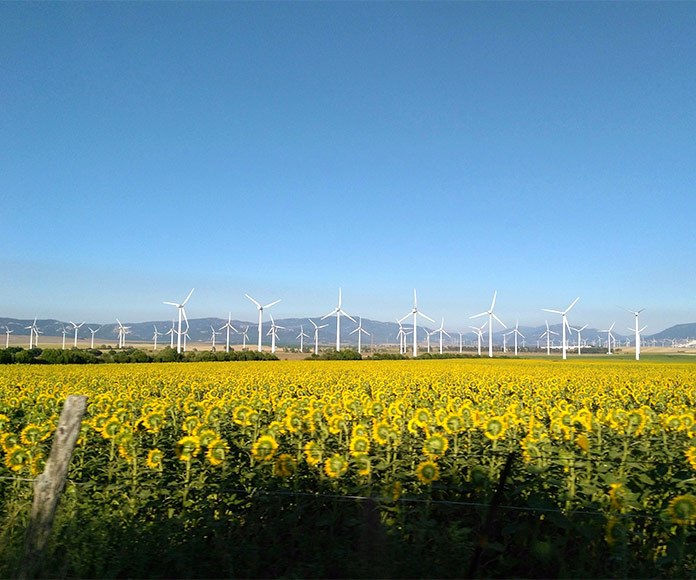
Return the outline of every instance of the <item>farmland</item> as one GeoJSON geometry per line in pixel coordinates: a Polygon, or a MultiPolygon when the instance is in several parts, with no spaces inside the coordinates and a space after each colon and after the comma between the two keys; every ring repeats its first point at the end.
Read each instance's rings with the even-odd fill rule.
{"type": "Polygon", "coordinates": [[[689,576],[696,567],[696,367],[690,364],[518,360],[336,361],[303,361],[170,364],[29,367],[14,365],[0,369],[1,505],[6,516],[0,534],[0,576],[11,576],[18,563],[31,499],[31,479],[41,472],[66,395],[87,394],[90,399],[41,576],[141,577],[298,576],[324,577],[599,576],[606,577],[689,576]]]}

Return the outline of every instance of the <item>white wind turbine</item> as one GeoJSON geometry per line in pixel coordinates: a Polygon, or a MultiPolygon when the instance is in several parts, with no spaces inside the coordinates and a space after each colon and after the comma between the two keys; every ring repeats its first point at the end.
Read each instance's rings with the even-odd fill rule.
{"type": "Polygon", "coordinates": [[[72,324],[74,329],[74,347],[77,348],[78,330],[81,326],[85,324],[85,322],[82,323],[78,325],[71,321],[70,320],[70,324],[72,324]]]}
{"type": "Polygon", "coordinates": [[[88,327],[91,333],[91,339],[90,348],[93,349],[94,349],[94,341],[95,335],[101,327],[101,326],[96,329],[92,329],[91,327],[88,327]]]}
{"type": "Polygon", "coordinates": [[[493,347],[492,343],[493,337],[493,319],[500,323],[504,328],[508,328],[493,312],[494,307],[497,295],[497,291],[495,291],[491,306],[488,311],[486,311],[470,317],[471,319],[483,316],[488,315],[488,323],[489,345],[489,357],[493,357],[493,347]]]}
{"type": "Polygon", "coordinates": [[[163,334],[168,335],[170,335],[170,348],[172,348],[173,350],[174,344],[174,335],[176,331],[175,328],[175,322],[176,321],[172,320],[172,325],[170,329],[170,330],[163,334]]]}
{"type": "Polygon", "coordinates": [[[520,336],[524,339],[525,338],[523,334],[519,331],[518,326],[519,326],[519,322],[517,319],[515,327],[512,331],[514,335],[514,353],[516,357],[518,354],[518,336],[520,336]]]}
{"type": "Polygon", "coordinates": [[[124,348],[126,340],[125,339],[126,334],[130,332],[130,327],[123,326],[121,322],[117,318],[118,328],[118,332],[119,348],[124,348]]]}
{"type": "Polygon", "coordinates": [[[601,330],[598,332],[607,332],[607,343],[608,349],[607,354],[612,354],[611,348],[611,344],[614,337],[611,331],[612,331],[615,325],[615,321],[609,328],[610,329],[601,330]]]}
{"type": "Polygon", "coordinates": [[[557,335],[559,334],[554,331],[550,330],[550,328],[548,322],[549,321],[545,321],[546,326],[546,330],[540,337],[540,339],[546,337],[547,341],[547,356],[550,355],[550,340],[552,333],[553,335],[557,335]]]}
{"type": "Polygon", "coordinates": [[[267,334],[270,334],[272,341],[271,352],[275,354],[276,346],[277,331],[281,329],[283,330],[287,330],[286,328],[275,324],[273,317],[269,315],[271,319],[271,326],[267,334]]]}
{"type": "Polygon", "coordinates": [[[263,306],[249,295],[245,294],[246,297],[255,304],[257,308],[259,313],[258,332],[258,352],[262,352],[262,338],[263,310],[271,307],[281,301],[280,299],[268,304],[263,306]]]}
{"type": "Polygon", "coordinates": [[[62,339],[62,349],[65,350],[65,345],[67,330],[64,326],[61,327],[62,339]]]}
{"type": "Polygon", "coordinates": [[[31,349],[35,346],[34,343],[34,337],[36,332],[36,346],[38,346],[38,329],[36,326],[36,318],[35,318],[31,325],[24,328],[30,330],[30,340],[29,349],[31,349]]]}
{"type": "Polygon", "coordinates": [[[480,327],[469,326],[471,327],[477,335],[478,339],[478,355],[481,356],[481,348],[482,344],[483,330],[489,322],[486,322],[480,327]]]}
{"type": "Polygon", "coordinates": [[[187,328],[183,335],[183,351],[186,352],[187,340],[188,339],[190,339],[190,337],[188,333],[188,328],[187,328]]]}
{"type": "Polygon", "coordinates": [[[245,350],[246,350],[246,342],[248,338],[248,332],[249,326],[248,324],[242,333],[243,337],[243,342],[242,349],[245,350]]]}
{"type": "Polygon", "coordinates": [[[211,338],[212,346],[211,348],[214,353],[215,351],[216,340],[216,336],[218,333],[212,325],[211,324],[211,338]]]}
{"type": "Polygon", "coordinates": [[[12,329],[11,331],[7,325],[6,328],[6,348],[9,348],[9,335],[14,332],[12,329]]]}
{"type": "Polygon", "coordinates": [[[430,338],[433,333],[424,328],[423,330],[424,330],[426,334],[427,348],[427,352],[430,353],[431,351],[431,343],[430,338]]]}
{"type": "Polygon", "coordinates": [[[336,316],[336,326],[337,330],[336,341],[336,351],[340,351],[340,318],[342,313],[344,315],[352,321],[358,323],[349,314],[342,310],[341,304],[342,300],[341,295],[341,288],[339,288],[339,293],[338,306],[320,319],[323,320],[335,314],[336,316]]]}
{"type": "Polygon", "coordinates": [[[153,325],[154,329],[153,340],[154,341],[153,350],[157,350],[157,337],[159,336],[163,336],[163,334],[158,331],[156,325],[153,325]]]}
{"type": "Polygon", "coordinates": [[[443,355],[443,334],[446,335],[451,338],[451,337],[444,329],[444,318],[442,318],[441,325],[439,328],[433,331],[433,334],[439,333],[439,353],[443,355]]]}
{"type": "Polygon", "coordinates": [[[180,353],[181,352],[182,322],[182,314],[186,324],[186,329],[184,332],[185,335],[188,331],[189,325],[184,308],[185,304],[187,303],[193,293],[195,288],[190,291],[188,295],[182,303],[168,302],[166,301],[162,303],[177,307],[178,309],[178,319],[177,342],[177,352],[180,353]]]}
{"type": "Polygon", "coordinates": [[[238,333],[237,329],[231,324],[231,311],[228,315],[228,320],[219,330],[226,329],[226,352],[229,352],[230,334],[230,330],[232,330],[236,333],[238,333]]]}
{"type": "Polygon", "coordinates": [[[567,319],[567,314],[577,302],[580,298],[578,297],[563,311],[548,309],[542,309],[542,311],[553,313],[561,314],[562,318],[562,357],[565,361],[566,357],[567,346],[566,335],[566,328],[570,329],[567,319]]]}
{"type": "Polygon", "coordinates": [[[400,321],[398,320],[397,319],[398,326],[399,324],[399,329],[397,333],[397,337],[399,340],[399,353],[404,355],[405,351],[405,338],[406,334],[400,321]]]}
{"type": "Polygon", "coordinates": [[[582,344],[581,333],[588,326],[586,323],[585,325],[579,328],[572,329],[577,332],[578,338],[578,346],[577,344],[578,350],[578,355],[582,354],[581,353],[582,344]]]}
{"type": "Polygon", "coordinates": [[[462,332],[458,332],[459,338],[459,353],[462,353],[463,351],[463,334],[462,332]]]}
{"type": "Polygon", "coordinates": [[[305,332],[304,334],[303,325],[301,325],[301,330],[299,334],[295,337],[300,339],[300,352],[304,352],[304,345],[303,347],[304,338],[311,338],[305,332]]]}
{"type": "Polygon", "coordinates": [[[311,319],[309,319],[315,329],[314,331],[315,353],[315,355],[318,355],[318,332],[320,328],[323,328],[328,326],[328,324],[318,325],[311,319]]]}
{"type": "MultiPolygon", "coordinates": [[[[358,333],[358,353],[361,354],[361,333],[363,333],[368,336],[370,336],[370,334],[362,328],[362,320],[360,316],[359,318],[359,326],[354,330],[349,333],[350,334],[358,333]]],[[[414,341],[415,343],[415,338],[414,341]]]]}
{"type": "Polygon", "coordinates": [[[413,358],[417,357],[417,317],[420,316],[434,323],[435,321],[431,318],[424,314],[418,310],[417,301],[417,296],[415,288],[414,291],[414,306],[411,312],[410,312],[399,320],[399,322],[402,322],[411,315],[413,318],[413,332],[414,336],[413,345],[413,358]]]}
{"type": "MultiPolygon", "coordinates": [[[[646,326],[639,329],[639,315],[645,308],[641,309],[637,311],[633,311],[623,308],[635,315],[635,341],[636,347],[635,356],[636,360],[640,360],[640,333],[648,327],[646,326]]],[[[633,330],[633,329],[629,327],[629,330],[633,330]]]]}

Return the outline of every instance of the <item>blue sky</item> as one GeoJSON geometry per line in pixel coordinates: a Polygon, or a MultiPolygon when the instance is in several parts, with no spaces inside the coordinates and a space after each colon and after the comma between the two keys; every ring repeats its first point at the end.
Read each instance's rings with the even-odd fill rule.
{"type": "Polygon", "coordinates": [[[563,309],[579,295],[570,323],[624,327],[633,317],[616,307],[647,308],[641,319],[655,332],[677,323],[696,321],[695,271],[693,267],[694,185],[696,181],[696,3],[309,3],[42,3],[0,4],[0,315],[96,321],[166,319],[173,314],[162,300],[179,301],[195,286],[188,317],[215,316],[256,320],[246,292],[265,303],[281,298],[275,316],[318,316],[333,309],[341,286],[346,312],[387,321],[410,311],[415,286],[422,311],[454,330],[469,327],[469,316],[485,310],[498,290],[497,314],[509,324],[544,324],[543,308],[563,309]]]}

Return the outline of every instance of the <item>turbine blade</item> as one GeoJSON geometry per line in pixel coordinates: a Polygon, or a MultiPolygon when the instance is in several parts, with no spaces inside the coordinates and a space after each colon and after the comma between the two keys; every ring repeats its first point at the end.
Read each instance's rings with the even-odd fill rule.
{"type": "Polygon", "coordinates": [[[565,311],[565,313],[566,313],[572,309],[574,305],[578,302],[579,298],[578,296],[565,311]]]}
{"type": "Polygon", "coordinates": [[[488,311],[484,312],[483,312],[476,315],[470,316],[470,319],[477,318],[479,317],[488,315],[488,311]]]}
{"type": "Polygon", "coordinates": [[[498,317],[495,313],[491,313],[492,317],[496,320],[505,328],[507,328],[507,327],[498,317]]]}
{"type": "Polygon", "coordinates": [[[189,293],[186,298],[182,303],[182,306],[184,306],[190,298],[193,293],[195,289],[194,287],[189,293]]]}
{"type": "Polygon", "coordinates": [[[282,300],[281,299],[277,300],[262,307],[265,309],[265,308],[269,308],[278,303],[282,300]]]}
{"type": "Polygon", "coordinates": [[[494,293],[494,295],[490,309],[491,312],[494,308],[495,303],[497,295],[497,289],[494,293]]]}
{"type": "Polygon", "coordinates": [[[163,304],[170,305],[177,307],[179,307],[179,304],[171,302],[163,302],[163,304]]]}
{"type": "Polygon", "coordinates": [[[247,294],[244,295],[257,306],[257,308],[261,309],[261,305],[257,301],[247,294]]]}
{"type": "Polygon", "coordinates": [[[540,310],[552,313],[563,314],[563,312],[557,310],[547,309],[542,309],[540,310]]]}
{"type": "Polygon", "coordinates": [[[417,314],[421,316],[434,323],[436,322],[433,319],[419,311],[418,312],[417,314]]]}

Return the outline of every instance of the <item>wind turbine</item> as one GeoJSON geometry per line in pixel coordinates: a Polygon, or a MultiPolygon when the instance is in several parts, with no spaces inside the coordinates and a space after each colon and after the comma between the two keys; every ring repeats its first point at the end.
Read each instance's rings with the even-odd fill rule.
{"type": "Polygon", "coordinates": [[[12,329],[11,331],[7,325],[6,327],[6,348],[9,348],[9,335],[14,332],[12,329]]]}
{"type": "Polygon", "coordinates": [[[34,343],[34,336],[36,332],[36,346],[38,346],[38,329],[36,326],[36,318],[35,318],[31,325],[24,328],[30,330],[30,340],[29,349],[31,349],[35,346],[34,343]]]}
{"type": "Polygon", "coordinates": [[[400,349],[399,353],[403,355],[405,352],[405,338],[406,334],[400,321],[396,320],[399,326],[399,329],[397,333],[397,337],[399,340],[399,349],[400,349]]]}
{"type": "Polygon", "coordinates": [[[74,348],[77,348],[78,330],[81,326],[85,324],[85,322],[82,323],[78,325],[71,321],[70,322],[73,326],[75,334],[74,335],[74,348]]]}
{"type": "Polygon", "coordinates": [[[163,334],[158,331],[156,325],[153,325],[154,329],[153,340],[154,341],[153,350],[156,350],[157,348],[157,338],[158,336],[162,336],[163,334]]]}
{"type": "MultiPolygon", "coordinates": [[[[414,335],[413,348],[413,358],[417,357],[418,354],[417,349],[417,321],[418,315],[434,323],[434,320],[418,310],[417,301],[417,296],[415,288],[414,290],[414,306],[412,310],[398,321],[399,323],[405,321],[409,316],[413,316],[413,331],[414,335]]],[[[405,353],[405,347],[404,350],[405,353]]]]}
{"type": "Polygon", "coordinates": [[[586,323],[585,325],[579,328],[573,329],[577,332],[578,336],[578,355],[582,354],[581,353],[582,341],[581,336],[581,332],[588,326],[586,323]]]}
{"type": "Polygon", "coordinates": [[[88,327],[91,333],[91,339],[90,348],[93,349],[94,349],[94,338],[96,333],[101,327],[101,326],[96,329],[92,329],[91,327],[88,327]]]}
{"type": "Polygon", "coordinates": [[[269,308],[281,301],[280,299],[268,304],[263,306],[247,294],[244,295],[255,304],[259,312],[258,333],[258,352],[262,352],[262,323],[263,311],[265,308],[269,308]]]}
{"type": "Polygon", "coordinates": [[[237,329],[231,324],[231,311],[228,315],[228,320],[219,330],[226,329],[226,352],[229,352],[230,330],[232,330],[236,333],[238,333],[237,329]]]}
{"type": "Polygon", "coordinates": [[[182,330],[181,326],[182,322],[182,315],[186,322],[186,329],[184,332],[185,335],[188,331],[189,325],[184,308],[185,304],[187,303],[195,289],[195,288],[190,291],[188,295],[182,303],[168,302],[162,302],[165,304],[174,306],[178,308],[178,319],[177,342],[177,352],[180,353],[181,351],[181,344],[182,330]]]}
{"type": "Polygon", "coordinates": [[[212,348],[212,352],[215,352],[216,336],[218,332],[215,329],[211,324],[211,334],[212,348]]]}
{"type": "Polygon", "coordinates": [[[245,350],[246,350],[246,341],[248,338],[248,332],[249,326],[248,324],[242,333],[243,337],[243,342],[242,349],[245,350]]]}
{"type": "Polygon", "coordinates": [[[169,331],[166,332],[165,335],[170,335],[170,348],[172,348],[173,350],[174,344],[174,335],[176,331],[175,330],[175,322],[176,321],[172,320],[172,325],[169,331]]]}
{"type": "Polygon", "coordinates": [[[565,361],[566,357],[567,344],[566,339],[566,327],[570,329],[567,319],[567,314],[577,302],[580,298],[578,297],[563,311],[548,309],[542,309],[542,311],[553,313],[561,314],[562,318],[562,357],[565,361]]]}
{"type": "MultiPolygon", "coordinates": [[[[632,311],[624,308],[624,309],[634,314],[635,318],[635,334],[636,354],[635,356],[636,360],[640,360],[640,333],[648,327],[646,326],[639,329],[639,315],[644,309],[644,308],[637,311],[632,311]]],[[[629,327],[629,330],[633,330],[633,329],[629,327]]]]}
{"type": "Polygon", "coordinates": [[[514,353],[516,357],[518,354],[518,336],[520,336],[524,339],[525,338],[523,334],[518,329],[519,322],[517,319],[515,327],[512,331],[514,335],[514,349],[515,347],[514,353]]]}
{"type": "Polygon", "coordinates": [[[327,327],[329,325],[327,324],[322,325],[318,325],[311,319],[309,319],[312,324],[315,328],[314,334],[315,348],[315,355],[318,355],[318,330],[321,328],[327,327]]]}
{"type": "Polygon", "coordinates": [[[306,338],[310,338],[309,335],[305,334],[303,329],[303,325],[301,325],[301,332],[295,337],[300,339],[300,352],[303,352],[303,340],[306,336],[306,338]]]}
{"type": "Polygon", "coordinates": [[[462,332],[458,332],[459,338],[459,353],[462,353],[463,349],[463,345],[462,338],[463,334],[462,332]]]}
{"type": "Polygon", "coordinates": [[[183,335],[183,351],[186,352],[187,340],[188,339],[190,339],[190,337],[188,333],[188,328],[187,328],[183,335]]]}
{"type": "Polygon", "coordinates": [[[430,353],[431,351],[431,343],[430,338],[433,333],[424,328],[423,330],[424,330],[426,334],[427,348],[427,352],[430,353]]]}
{"type": "Polygon", "coordinates": [[[607,332],[608,342],[608,350],[607,354],[612,354],[611,349],[611,342],[614,337],[611,331],[612,331],[615,325],[615,321],[609,328],[610,329],[602,330],[598,331],[601,332],[607,332]]]}
{"type": "Polygon", "coordinates": [[[559,334],[554,331],[551,331],[549,327],[548,321],[545,321],[546,326],[546,330],[540,337],[540,339],[546,337],[547,341],[547,356],[551,355],[550,354],[550,338],[552,334],[557,335],[559,334]]]}
{"type": "Polygon", "coordinates": [[[478,355],[481,356],[481,349],[483,333],[483,329],[485,328],[488,323],[489,322],[486,322],[480,327],[469,326],[476,332],[478,339],[478,355]]]}
{"type": "Polygon", "coordinates": [[[470,317],[471,319],[483,316],[488,315],[488,321],[489,329],[488,327],[489,339],[489,357],[493,358],[493,348],[492,344],[493,334],[493,319],[500,323],[504,328],[508,328],[493,312],[494,307],[497,295],[497,291],[495,291],[491,306],[488,311],[486,311],[470,317]]]}
{"type": "MultiPolygon", "coordinates": [[[[360,323],[359,321],[359,326],[354,330],[349,333],[350,334],[358,333],[358,353],[361,354],[361,333],[368,335],[366,336],[370,336],[370,334],[362,328],[362,321],[361,317],[359,317],[360,323]]],[[[415,343],[415,338],[414,341],[415,343]]]]}
{"type": "Polygon", "coordinates": [[[62,349],[65,350],[65,345],[67,330],[64,326],[61,327],[62,339],[62,349]]]}
{"type": "Polygon", "coordinates": [[[451,337],[444,329],[444,318],[442,318],[441,325],[439,328],[433,331],[433,334],[439,333],[439,353],[443,355],[443,334],[444,334],[451,338],[451,337]]]}
{"type": "Polygon", "coordinates": [[[339,287],[339,293],[338,306],[320,319],[323,320],[334,314],[336,315],[336,325],[337,329],[336,344],[336,351],[340,351],[340,320],[341,314],[345,315],[349,319],[357,323],[349,314],[342,310],[341,305],[341,290],[339,287]]]}
{"type": "Polygon", "coordinates": [[[275,353],[276,348],[276,344],[277,332],[280,329],[287,330],[286,328],[275,324],[273,317],[269,315],[271,319],[271,327],[266,335],[270,334],[272,339],[271,353],[275,353]]]}

